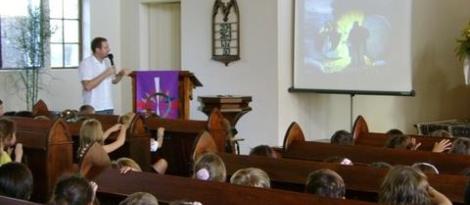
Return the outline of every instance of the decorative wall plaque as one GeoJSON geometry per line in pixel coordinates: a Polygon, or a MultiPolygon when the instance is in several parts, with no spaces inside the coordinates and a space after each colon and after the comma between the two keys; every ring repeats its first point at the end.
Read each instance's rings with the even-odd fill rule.
{"type": "Polygon", "coordinates": [[[236,61],[240,59],[240,22],[239,9],[236,0],[216,0],[214,4],[212,17],[213,21],[212,30],[212,59],[224,63],[227,67],[230,62],[236,61]]]}

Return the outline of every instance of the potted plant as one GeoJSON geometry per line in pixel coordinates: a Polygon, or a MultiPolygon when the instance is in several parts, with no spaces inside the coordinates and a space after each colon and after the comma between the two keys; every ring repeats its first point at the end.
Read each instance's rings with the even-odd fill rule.
{"type": "Polygon", "coordinates": [[[21,55],[19,64],[22,68],[19,72],[20,83],[23,84],[26,91],[25,93],[26,107],[29,111],[38,99],[39,85],[39,76],[45,63],[45,53],[47,42],[51,35],[51,31],[49,28],[49,21],[43,7],[43,3],[41,0],[39,5],[35,6],[31,4],[28,5],[28,15],[22,18],[17,20],[17,27],[19,34],[16,39],[17,49],[21,55]]]}

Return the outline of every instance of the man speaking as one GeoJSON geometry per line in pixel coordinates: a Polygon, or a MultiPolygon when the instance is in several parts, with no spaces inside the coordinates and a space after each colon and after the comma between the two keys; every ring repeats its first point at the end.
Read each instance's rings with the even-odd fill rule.
{"type": "Polygon", "coordinates": [[[112,84],[116,84],[120,82],[123,76],[130,74],[128,70],[123,69],[116,73],[116,70],[114,66],[113,57],[110,53],[109,45],[106,39],[101,37],[96,37],[91,43],[91,49],[93,53],[92,55],[86,58],[80,63],[79,70],[80,77],[83,89],[82,94],[83,105],[90,105],[94,107],[96,111],[96,114],[103,114],[110,115],[114,113],[112,93],[112,84]]]}

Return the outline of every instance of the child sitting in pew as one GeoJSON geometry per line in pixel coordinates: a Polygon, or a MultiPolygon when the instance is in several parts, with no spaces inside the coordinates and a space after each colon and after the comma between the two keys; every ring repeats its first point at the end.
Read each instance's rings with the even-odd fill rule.
{"type": "Polygon", "coordinates": [[[245,186],[255,187],[262,188],[270,188],[270,179],[267,173],[262,170],[258,168],[254,168],[250,167],[252,168],[247,168],[238,170],[234,173],[230,179],[230,183],[233,184],[245,186]]]}
{"type": "MultiPolygon", "coordinates": [[[[160,126],[157,130],[157,140],[153,139],[155,138],[150,138],[151,142],[150,143],[151,147],[150,148],[151,152],[156,152],[161,148],[163,144],[165,128],[161,127],[160,126]]],[[[160,174],[165,174],[166,171],[168,167],[168,163],[165,158],[160,158],[159,160],[152,165],[152,169],[156,172],[160,174]]]]}
{"type": "Polygon", "coordinates": [[[395,129],[391,129],[386,132],[386,136],[387,135],[391,137],[397,135],[404,135],[404,134],[401,130],[394,128],[395,129]]]}
{"type": "Polygon", "coordinates": [[[470,138],[460,137],[456,139],[455,139],[449,153],[455,154],[470,155],[470,138]]]}
{"type": "Polygon", "coordinates": [[[448,198],[430,186],[425,175],[420,171],[409,166],[394,166],[387,174],[380,188],[379,197],[379,203],[383,204],[392,205],[450,205],[452,204],[448,198]]]}
{"type": "MultiPolygon", "coordinates": [[[[412,137],[405,135],[396,134],[394,135],[390,135],[385,144],[386,149],[387,148],[398,149],[419,150],[418,149],[421,145],[421,143],[417,143],[416,139],[412,137]]],[[[452,144],[449,139],[445,139],[438,142],[436,142],[433,147],[432,152],[441,153],[451,148],[452,144]]]]}
{"type": "Polygon", "coordinates": [[[439,129],[434,131],[430,134],[430,136],[437,137],[453,138],[452,134],[448,131],[443,129],[439,129]]]}
{"type": "Polygon", "coordinates": [[[137,192],[128,196],[126,199],[119,203],[119,205],[158,205],[158,202],[155,196],[149,193],[143,192],[137,192]]]}
{"type": "Polygon", "coordinates": [[[93,106],[89,105],[82,105],[79,109],[79,114],[82,115],[86,115],[95,114],[95,110],[93,106]]]}
{"type": "Polygon", "coordinates": [[[353,145],[354,143],[353,135],[350,133],[344,130],[338,130],[340,131],[336,131],[332,136],[330,140],[331,145],[332,144],[349,145],[353,145]]]}
{"type": "Polygon", "coordinates": [[[276,153],[270,146],[266,145],[260,145],[251,149],[250,153],[248,154],[251,156],[260,156],[274,158],[278,158],[277,154],[276,153]]]}
{"type": "Polygon", "coordinates": [[[25,200],[29,200],[31,196],[33,189],[33,177],[31,172],[27,166],[23,164],[15,162],[11,162],[0,166],[0,195],[20,199],[25,200]]]}
{"type": "Polygon", "coordinates": [[[319,196],[333,198],[341,199],[345,199],[345,195],[346,191],[344,182],[341,176],[334,171],[329,169],[322,169],[311,172],[308,176],[305,188],[306,193],[311,193],[319,196]]]}
{"type": "Polygon", "coordinates": [[[92,179],[99,175],[101,172],[111,165],[111,161],[109,155],[109,153],[121,147],[125,142],[126,134],[128,126],[127,124],[117,124],[113,126],[107,130],[103,133],[102,127],[100,122],[95,119],[88,119],[83,122],[80,129],[80,134],[79,147],[77,153],[79,163],[80,173],[89,179],[92,179]],[[114,132],[120,131],[115,141],[108,144],[104,144],[105,139],[110,136],[114,132]]]}
{"type": "Polygon", "coordinates": [[[16,125],[14,121],[7,119],[0,119],[0,165],[7,163],[12,161],[11,156],[12,155],[14,149],[15,162],[21,162],[22,160],[23,152],[23,148],[21,143],[16,143],[16,125]]]}
{"type": "Polygon", "coordinates": [[[104,132],[103,132],[101,123],[95,119],[88,119],[83,122],[80,131],[80,143],[78,151],[78,154],[80,158],[84,155],[89,147],[95,143],[97,143],[102,146],[106,153],[110,153],[121,147],[125,142],[126,136],[126,132],[129,125],[127,124],[117,124],[113,126],[104,132]],[[105,145],[104,143],[107,138],[114,132],[119,132],[119,133],[115,141],[111,143],[105,145]]]}
{"type": "Polygon", "coordinates": [[[207,181],[225,182],[226,180],[226,168],[224,163],[222,159],[217,155],[213,153],[206,153],[204,154],[198,158],[194,164],[193,171],[193,178],[200,180],[207,181]]]}
{"type": "Polygon", "coordinates": [[[84,177],[80,176],[65,176],[60,179],[55,186],[53,191],[52,196],[48,204],[51,205],[91,205],[95,203],[95,198],[97,187],[96,183],[87,181],[84,177]]]}
{"type": "Polygon", "coordinates": [[[120,173],[126,173],[130,171],[137,172],[142,172],[142,170],[138,163],[131,159],[126,157],[122,157],[112,162],[112,168],[117,169],[118,169],[122,172],[120,173]]]}

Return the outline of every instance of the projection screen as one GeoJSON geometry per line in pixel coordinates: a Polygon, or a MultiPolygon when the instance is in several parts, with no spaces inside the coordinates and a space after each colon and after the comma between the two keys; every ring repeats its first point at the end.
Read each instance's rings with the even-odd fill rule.
{"type": "Polygon", "coordinates": [[[408,0],[295,0],[295,22],[294,65],[293,86],[290,90],[306,90],[336,93],[352,93],[406,95],[412,94],[412,56],[411,43],[412,1],[408,0]]]}

